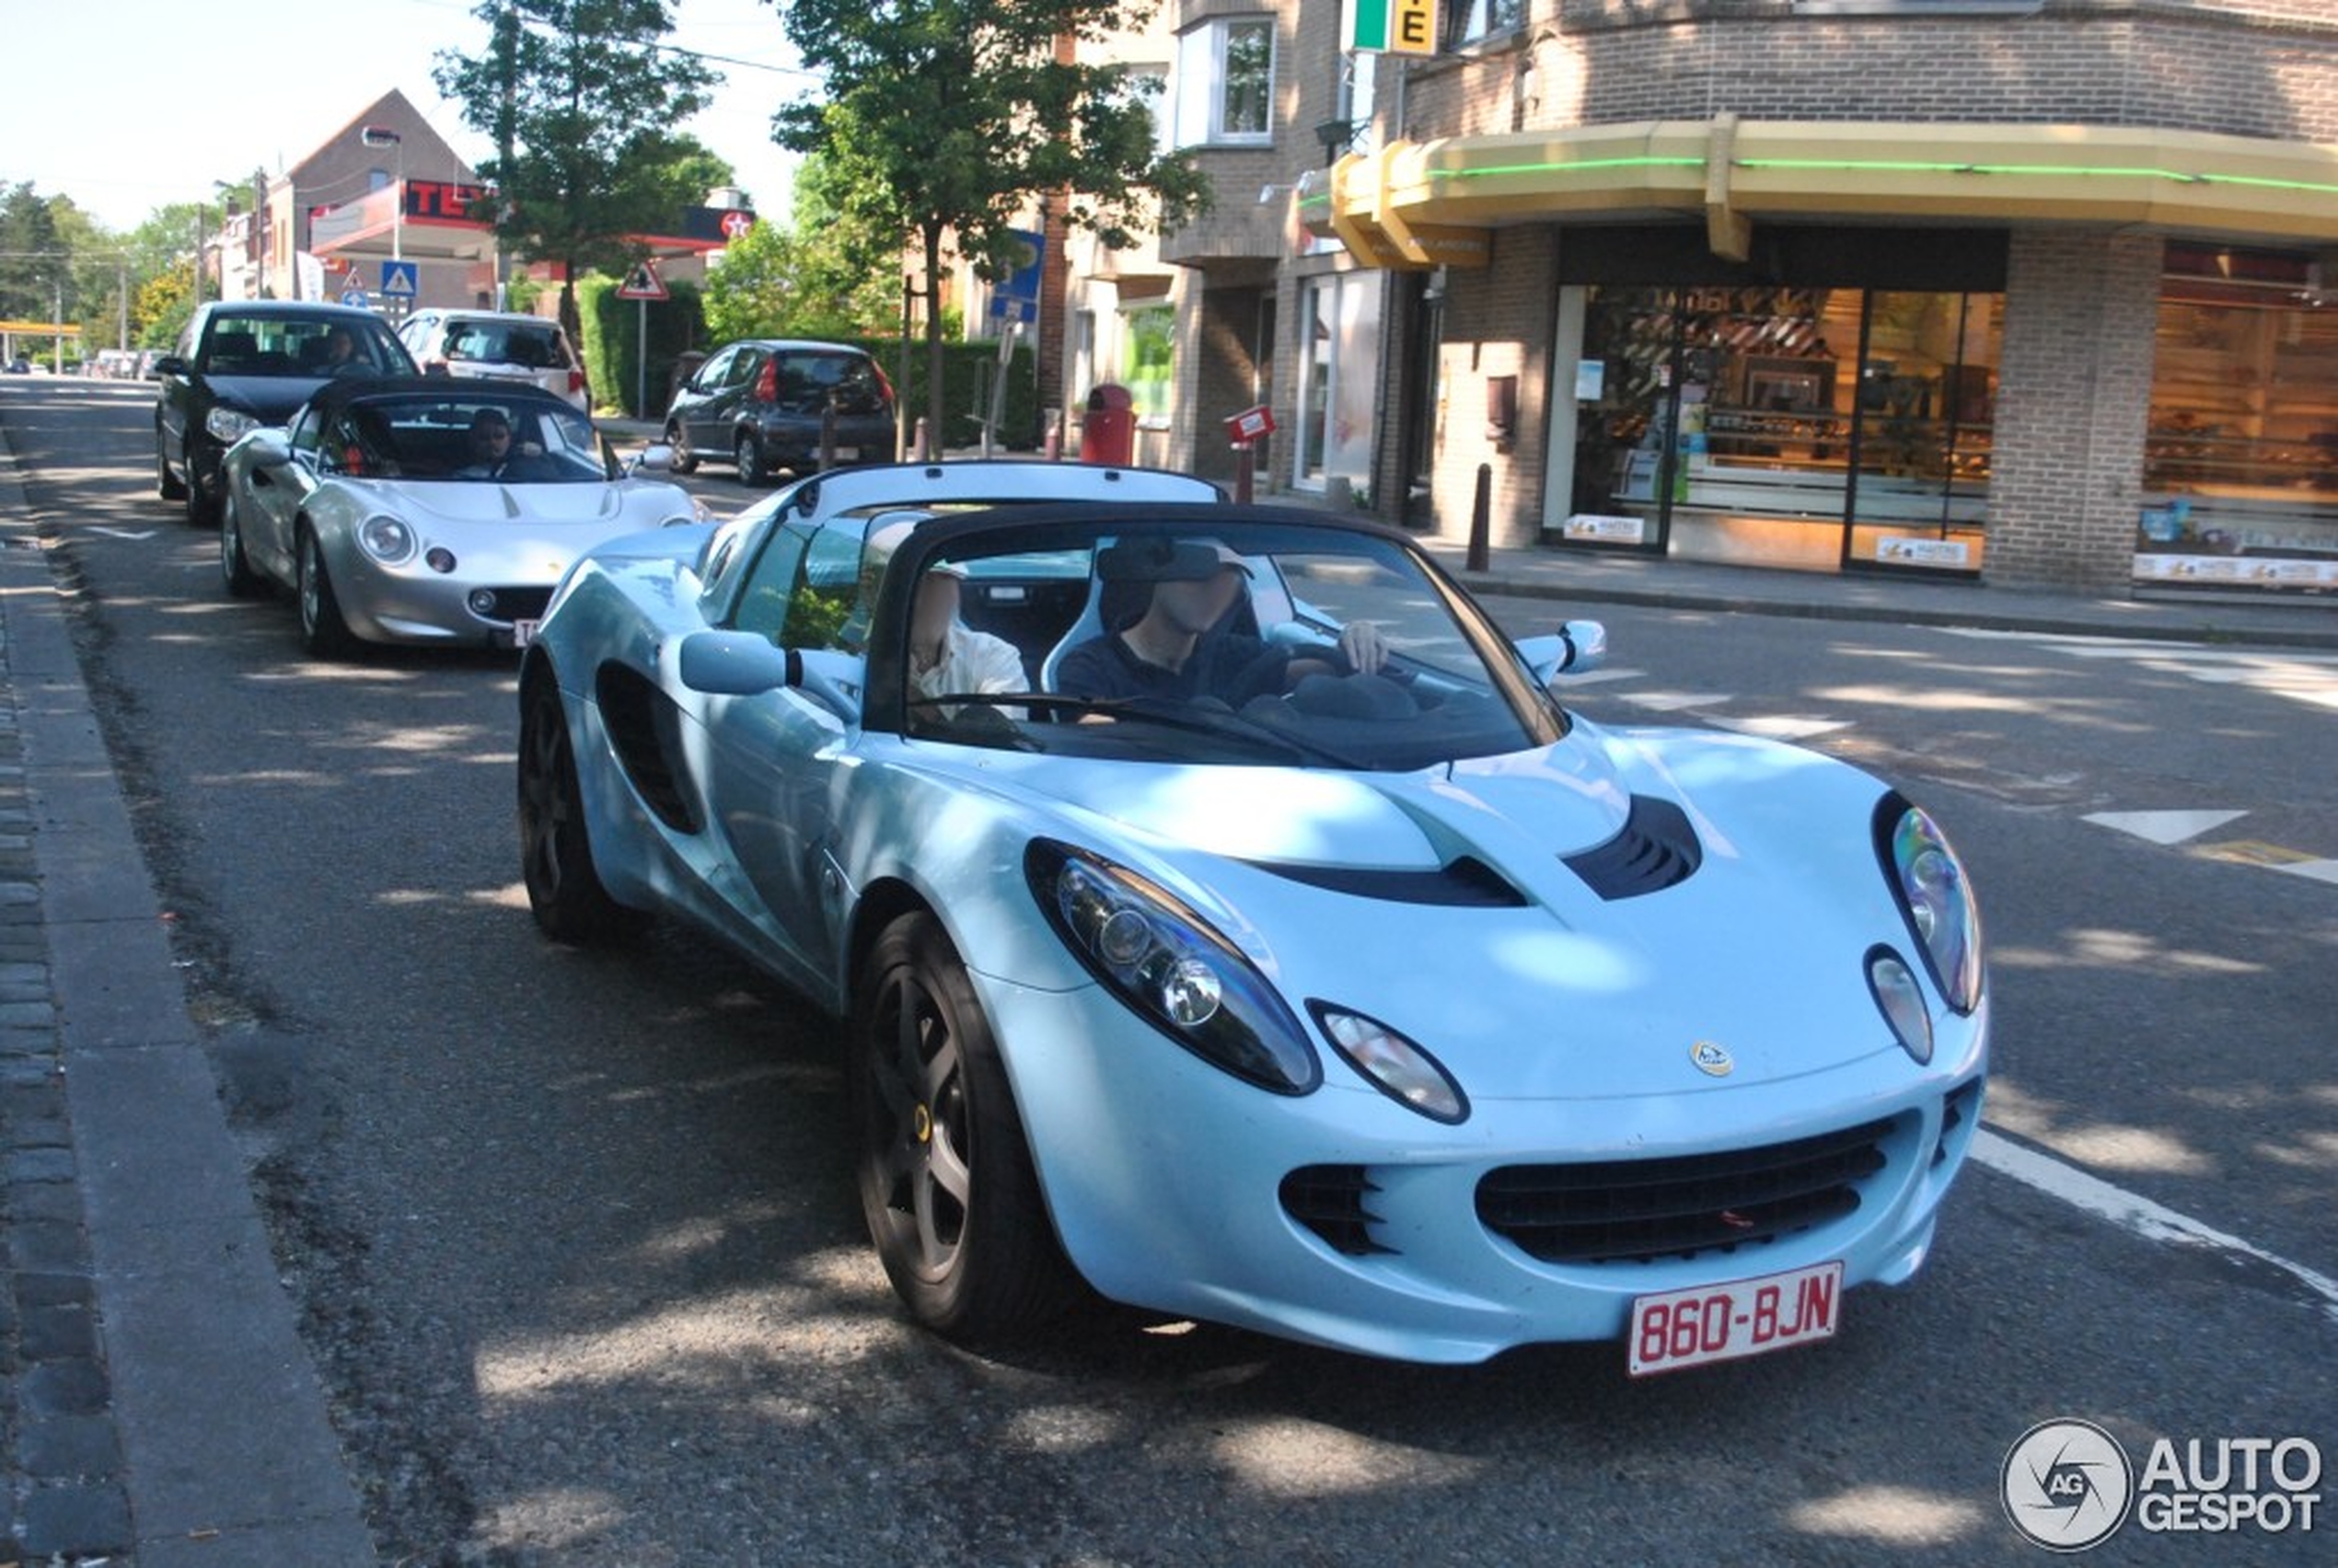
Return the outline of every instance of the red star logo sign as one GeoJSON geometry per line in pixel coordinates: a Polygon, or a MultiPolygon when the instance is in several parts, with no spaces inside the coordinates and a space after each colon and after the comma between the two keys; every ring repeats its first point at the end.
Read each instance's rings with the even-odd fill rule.
{"type": "Polygon", "coordinates": [[[743,211],[734,211],[723,216],[720,225],[724,235],[730,238],[736,239],[747,234],[754,225],[755,220],[752,214],[743,211]]]}

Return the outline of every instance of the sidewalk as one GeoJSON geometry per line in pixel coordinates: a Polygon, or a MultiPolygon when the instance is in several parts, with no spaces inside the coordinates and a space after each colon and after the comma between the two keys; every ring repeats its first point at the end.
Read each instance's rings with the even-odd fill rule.
{"type": "Polygon", "coordinates": [[[355,1568],[374,1562],[373,1547],[269,1243],[203,1041],[190,1017],[163,920],[73,648],[64,599],[0,429],[0,1462],[8,1488],[8,1533],[0,1559],[41,1565],[105,1561],[118,1568],[355,1568]]]}

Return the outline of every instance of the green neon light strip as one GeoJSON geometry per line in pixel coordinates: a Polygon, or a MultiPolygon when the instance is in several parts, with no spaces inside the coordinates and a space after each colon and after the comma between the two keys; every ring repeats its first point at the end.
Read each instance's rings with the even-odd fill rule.
{"type": "MultiPolygon", "coordinates": [[[[1939,174],[2140,179],[2183,184],[2220,185],[2322,195],[2338,195],[2338,183],[2159,169],[2041,165],[2008,165],[1932,161],[1752,158],[1733,160],[1733,167],[1808,172],[1939,174]]],[[[1637,156],[1574,161],[1550,161],[1458,169],[1435,168],[1424,172],[1429,179],[1464,179],[1541,174],[1587,173],[1633,167],[1704,168],[1705,158],[1637,156]]]]}

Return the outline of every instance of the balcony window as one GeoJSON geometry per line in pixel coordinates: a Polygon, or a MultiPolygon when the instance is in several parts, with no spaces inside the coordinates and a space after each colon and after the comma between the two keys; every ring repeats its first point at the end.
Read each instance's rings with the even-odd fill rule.
{"type": "Polygon", "coordinates": [[[1272,133],[1275,40],[1275,20],[1268,17],[1242,17],[1216,19],[1180,37],[1179,44],[1176,141],[1179,146],[1267,143],[1272,133]]]}

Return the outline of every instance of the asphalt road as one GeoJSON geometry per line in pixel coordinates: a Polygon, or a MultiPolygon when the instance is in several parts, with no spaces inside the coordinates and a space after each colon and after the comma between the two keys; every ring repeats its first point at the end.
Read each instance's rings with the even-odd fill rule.
{"type": "MultiPolygon", "coordinates": [[[[1789,727],[1886,775],[1935,811],[1971,861],[1990,920],[1997,1052],[1988,1119],[1997,1132],[2257,1251],[2158,1239],[1996,1169],[1973,1168],[1950,1202],[1933,1262],[1911,1289],[1854,1294],[1837,1341],[1791,1354],[1634,1384],[1617,1345],[1534,1348],[1464,1370],[1397,1366],[1102,1309],[1013,1356],[967,1355],[905,1326],[863,1239],[848,1175],[833,1028],[727,957],[672,930],[618,956],[560,951],[537,938],[517,886],[512,811],[515,689],[508,656],[388,654],[335,666],[301,657],[289,604],[230,602],[218,589],[215,540],[153,494],[149,398],[134,386],[11,386],[0,407],[33,501],[78,592],[87,670],[269,1216],[387,1564],[1198,1564],[2040,1563],[1999,1508],[1999,1466],[2026,1428],[2058,1416],[2102,1423],[2139,1458],[2155,1439],[2306,1436],[2338,1457],[2338,1309],[2300,1275],[2338,1276],[2338,1073],[2329,1055],[2338,966],[2338,885],[2250,861],[2338,856],[2338,666],[2329,655],[2097,649],[2043,639],[1600,607],[1617,648],[1580,702],[1597,718],[1789,727]],[[2094,813],[2184,810],[2246,813],[2173,846],[2086,820],[2094,813]]],[[[2334,1519],[2315,1535],[2120,1533],[2100,1562],[2327,1563],[2334,1519]]],[[[1545,628],[1552,605],[1498,603],[1519,632],[1545,628]]],[[[695,483],[720,507],[741,495],[722,475],[695,483]]]]}

